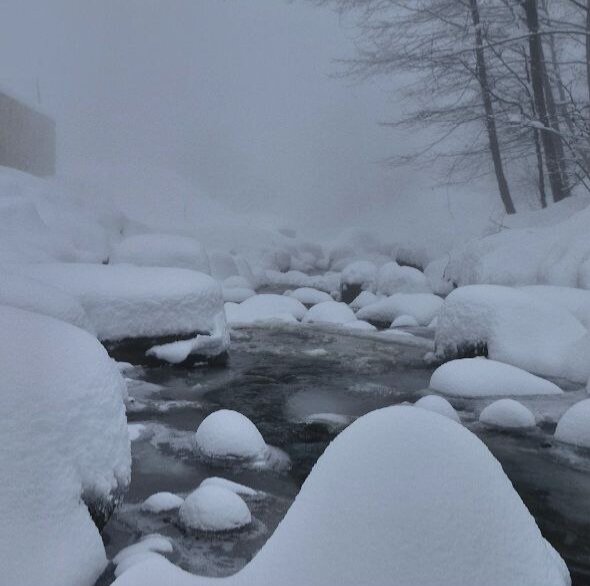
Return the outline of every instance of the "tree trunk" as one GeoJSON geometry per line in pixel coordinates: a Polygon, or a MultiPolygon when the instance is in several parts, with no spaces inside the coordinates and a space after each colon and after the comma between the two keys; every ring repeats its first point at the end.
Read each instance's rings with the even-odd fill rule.
{"type": "Polygon", "coordinates": [[[491,94],[490,90],[485,57],[483,46],[483,38],[480,19],[478,0],[470,0],[471,12],[475,33],[476,44],[475,49],[477,65],[477,76],[481,91],[485,115],[485,121],[494,168],[500,195],[502,201],[505,209],[508,214],[512,214],[516,212],[504,171],[497,131],[491,94]]]}

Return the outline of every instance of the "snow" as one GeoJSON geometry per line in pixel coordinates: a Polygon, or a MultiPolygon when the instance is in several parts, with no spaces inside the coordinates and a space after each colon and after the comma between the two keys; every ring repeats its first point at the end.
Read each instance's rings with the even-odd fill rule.
{"type": "Polygon", "coordinates": [[[128,426],[128,432],[130,441],[135,441],[139,439],[146,428],[145,424],[137,423],[129,423],[128,426]]]}
{"type": "Polygon", "coordinates": [[[374,288],[378,270],[374,262],[363,260],[348,264],[343,270],[341,276],[341,283],[345,285],[360,285],[363,290],[370,290],[374,288]]]}
{"type": "Polygon", "coordinates": [[[257,294],[253,289],[247,287],[230,287],[224,286],[222,290],[224,302],[228,302],[241,303],[257,294]]]}
{"type": "Polygon", "coordinates": [[[585,382],[590,375],[590,361],[585,360],[589,346],[586,329],[570,312],[557,305],[547,303],[521,290],[493,285],[475,285],[458,288],[446,298],[440,313],[435,339],[436,353],[441,358],[453,358],[482,352],[486,347],[488,358],[511,364],[543,376],[567,378],[577,382],[585,382]]]}
{"type": "Polygon", "coordinates": [[[253,521],[247,505],[239,495],[232,491],[219,486],[207,485],[198,488],[187,497],[179,510],[179,517],[181,522],[186,528],[199,531],[212,532],[235,530],[247,526],[253,521]]]}
{"type": "Polygon", "coordinates": [[[437,413],[459,423],[460,423],[460,418],[453,406],[445,398],[435,395],[428,395],[423,397],[414,403],[414,407],[425,409],[432,412],[437,413]]]}
{"type": "Polygon", "coordinates": [[[353,321],[347,322],[342,325],[348,329],[366,331],[377,331],[377,328],[373,325],[367,322],[362,320],[357,319],[353,321]]]}
{"type": "Polygon", "coordinates": [[[585,399],[575,404],[562,415],[557,425],[555,433],[555,438],[560,441],[580,447],[586,448],[590,448],[590,399],[585,399]]]}
{"type": "Polygon", "coordinates": [[[116,578],[123,574],[131,568],[139,564],[142,564],[150,560],[154,560],[165,559],[160,554],[147,550],[126,557],[118,564],[116,566],[114,573],[116,578]]]}
{"type": "Polygon", "coordinates": [[[204,419],[199,426],[195,435],[195,442],[198,451],[207,458],[218,459],[236,459],[251,460],[265,457],[268,449],[262,436],[254,424],[245,416],[235,411],[223,409],[211,414],[204,419]]]}
{"type": "Polygon", "coordinates": [[[356,317],[353,311],[344,303],[331,300],[320,303],[309,309],[303,320],[304,323],[320,323],[343,324],[355,321],[356,317]]]}
{"type": "Polygon", "coordinates": [[[156,514],[178,509],[184,501],[181,497],[169,492],[161,492],[153,494],[142,503],[141,510],[156,514]]]}
{"type": "Polygon", "coordinates": [[[520,403],[512,399],[501,399],[492,403],[483,409],[479,417],[480,422],[490,426],[507,429],[523,429],[535,427],[536,423],[533,413],[526,407],[520,403]]]}
{"type": "Polygon", "coordinates": [[[303,304],[298,300],[284,295],[268,294],[258,294],[235,306],[229,304],[225,304],[227,320],[231,325],[240,324],[251,324],[256,322],[274,320],[282,320],[293,321],[302,319],[307,310],[303,304]]]}
{"type": "Polygon", "coordinates": [[[454,286],[446,274],[450,258],[448,255],[443,256],[430,262],[424,269],[424,274],[433,293],[440,295],[445,296],[453,290],[454,286]]]}
{"type": "Polygon", "coordinates": [[[264,274],[264,279],[265,284],[275,287],[300,288],[307,287],[317,289],[329,293],[340,290],[340,273],[336,272],[329,272],[319,275],[309,275],[302,272],[294,270],[284,273],[267,269],[264,274]]]}
{"type": "Polygon", "coordinates": [[[134,556],[148,552],[165,553],[170,553],[174,550],[171,542],[168,538],[158,534],[150,534],[141,539],[140,541],[125,548],[119,551],[117,555],[113,559],[113,563],[117,565],[134,556]]]}
{"type": "Polygon", "coordinates": [[[575,316],[582,324],[585,328],[590,329],[590,291],[576,288],[545,285],[525,286],[521,290],[534,297],[549,304],[556,305],[567,310],[575,316]]]}
{"type": "Polygon", "coordinates": [[[398,406],[372,412],[358,420],[336,437],[319,459],[288,512],[274,533],[251,562],[236,575],[223,579],[194,577],[163,560],[152,560],[135,566],[118,579],[113,586],[198,586],[226,585],[231,586],[293,586],[358,585],[389,586],[393,584],[429,586],[451,585],[460,586],[494,586],[517,583],[521,586],[565,586],[570,583],[563,562],[542,536],[537,526],[500,466],[484,444],[467,429],[439,415],[411,407],[398,406]]]}
{"type": "Polygon", "coordinates": [[[107,564],[101,538],[82,499],[106,506],[129,483],[131,459],[123,396],[125,383],[115,364],[97,340],[85,331],[53,318],[9,307],[1,306],[0,312],[0,357],[2,409],[0,465],[4,480],[0,485],[0,514],[3,520],[0,532],[0,554],[3,583],[24,586],[92,586],[107,564]]]}
{"type": "Polygon", "coordinates": [[[350,303],[350,307],[354,310],[358,310],[368,305],[372,304],[376,302],[380,299],[377,295],[369,291],[363,291],[350,303]]]}
{"type": "Polygon", "coordinates": [[[45,284],[41,281],[2,271],[0,275],[0,304],[15,307],[49,316],[64,321],[93,333],[93,328],[82,306],[76,298],[58,289],[45,284]]]}
{"type": "Polygon", "coordinates": [[[401,266],[396,262],[389,262],[380,267],[377,277],[376,288],[376,293],[386,295],[392,295],[396,293],[430,293],[431,291],[425,276],[421,271],[412,267],[405,266],[401,266]]]}
{"type": "Polygon", "coordinates": [[[242,484],[234,482],[224,478],[218,477],[209,477],[201,482],[200,487],[211,486],[219,487],[233,492],[239,495],[253,497],[258,495],[257,491],[242,484]]]}
{"type": "Polygon", "coordinates": [[[220,285],[209,276],[193,271],[171,268],[136,267],[128,265],[100,265],[77,263],[47,263],[43,264],[10,265],[11,270],[46,283],[77,298],[84,309],[99,338],[103,340],[118,340],[126,338],[160,336],[198,332],[212,332],[223,319],[223,306],[220,285]]]}
{"type": "Polygon", "coordinates": [[[292,291],[288,291],[284,294],[295,299],[306,305],[315,305],[327,301],[333,301],[332,297],[327,293],[310,287],[302,287],[292,291]]]}
{"type": "Polygon", "coordinates": [[[108,262],[113,264],[126,263],[141,266],[181,268],[189,269],[205,273],[210,273],[209,259],[206,252],[199,242],[190,237],[167,234],[149,233],[127,237],[115,246],[108,262]]]}
{"type": "Polygon", "coordinates": [[[408,315],[402,315],[395,318],[391,325],[391,328],[408,327],[415,327],[419,326],[419,325],[415,317],[408,315]]]}
{"type": "Polygon", "coordinates": [[[446,395],[462,397],[514,396],[549,395],[555,395],[563,393],[555,384],[516,367],[489,359],[479,357],[454,360],[444,364],[437,368],[431,377],[430,388],[446,395]]]}
{"type": "Polygon", "coordinates": [[[391,322],[396,318],[402,315],[409,315],[415,318],[419,325],[427,326],[437,314],[443,304],[443,300],[438,296],[428,293],[417,293],[413,294],[399,293],[380,300],[373,304],[368,305],[364,307],[357,312],[357,318],[363,320],[379,322],[391,322]]]}

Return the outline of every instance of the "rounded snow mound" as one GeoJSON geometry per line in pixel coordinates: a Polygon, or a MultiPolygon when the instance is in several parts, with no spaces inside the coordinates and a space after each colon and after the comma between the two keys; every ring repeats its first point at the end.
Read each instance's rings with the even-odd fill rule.
{"type": "Polygon", "coordinates": [[[141,510],[152,513],[157,514],[178,509],[184,501],[181,497],[169,492],[160,492],[152,495],[143,502],[141,506],[141,510]]]}
{"type": "Polygon", "coordinates": [[[195,441],[197,449],[204,457],[215,459],[231,459],[250,460],[263,458],[267,455],[268,448],[262,436],[254,424],[245,416],[235,411],[223,409],[211,414],[203,420],[199,426],[195,435],[195,441]]]}
{"type": "Polygon", "coordinates": [[[329,294],[323,291],[309,287],[302,287],[294,290],[286,292],[285,295],[296,299],[306,305],[315,305],[324,302],[333,300],[329,294]]]}
{"type": "Polygon", "coordinates": [[[463,397],[510,396],[549,395],[561,394],[562,390],[553,383],[514,366],[483,358],[469,358],[450,361],[436,369],[431,378],[430,388],[444,394],[463,397]]]}
{"type": "Polygon", "coordinates": [[[102,540],[84,502],[96,505],[97,509],[108,510],[130,480],[130,447],[123,398],[125,383],[117,367],[97,340],[85,331],[53,318],[9,307],[0,307],[0,358],[2,409],[0,467],[6,481],[0,483],[0,515],[3,521],[0,531],[0,554],[3,583],[24,586],[92,586],[107,564],[102,540]]]}
{"type": "Polygon", "coordinates": [[[219,486],[208,485],[197,488],[186,498],[179,511],[179,517],[182,524],[186,527],[193,530],[209,532],[229,531],[239,529],[250,524],[252,520],[251,514],[244,500],[234,491],[219,486]]]}
{"type": "Polygon", "coordinates": [[[560,441],[585,448],[590,448],[590,399],[586,399],[575,404],[566,411],[559,421],[555,433],[555,438],[560,441]]]}
{"type": "Polygon", "coordinates": [[[307,310],[303,304],[298,300],[284,295],[270,294],[258,294],[249,298],[238,305],[231,307],[230,311],[227,310],[228,306],[226,303],[226,313],[229,324],[248,324],[272,320],[291,321],[302,319],[307,310]]]}
{"type": "Polygon", "coordinates": [[[410,315],[402,315],[394,319],[391,325],[391,328],[408,327],[415,327],[419,326],[418,322],[417,322],[416,318],[410,315]]]}
{"type": "Polygon", "coordinates": [[[442,397],[435,395],[430,395],[423,397],[414,403],[414,407],[416,407],[430,411],[446,417],[456,422],[460,423],[460,418],[456,411],[449,401],[442,397]]]}
{"type": "Polygon", "coordinates": [[[569,577],[561,559],[544,539],[534,521],[499,464],[483,443],[471,432],[441,416],[408,406],[398,406],[375,411],[357,420],[332,442],[318,461],[282,522],[254,559],[238,574],[223,580],[193,577],[165,561],[148,562],[132,569],[115,582],[116,586],[175,584],[181,586],[224,584],[231,586],[302,586],[356,586],[368,584],[372,586],[568,586],[569,577]]]}
{"type": "Polygon", "coordinates": [[[356,320],[356,316],[347,304],[330,300],[318,304],[309,309],[303,320],[304,323],[320,323],[343,324],[356,320]]]}
{"type": "Polygon", "coordinates": [[[407,266],[400,266],[397,262],[393,261],[385,264],[381,266],[378,272],[376,284],[377,293],[385,295],[392,295],[396,293],[430,293],[431,289],[424,274],[419,270],[415,268],[407,266]]]}
{"type": "Polygon", "coordinates": [[[190,237],[168,234],[151,233],[127,237],[114,248],[108,261],[113,264],[125,263],[143,266],[181,268],[189,269],[205,273],[210,273],[209,259],[206,252],[199,242],[190,237]]]}
{"type": "Polygon", "coordinates": [[[378,299],[373,303],[365,305],[359,309],[357,315],[358,319],[379,322],[391,322],[401,316],[412,316],[421,325],[426,326],[436,317],[444,301],[438,296],[428,293],[413,293],[409,294],[399,293],[389,297],[378,299]]]}
{"type": "Polygon", "coordinates": [[[535,427],[536,421],[532,412],[526,407],[517,401],[510,399],[502,399],[492,403],[482,410],[479,419],[481,423],[495,427],[509,429],[523,429],[535,427]]]}
{"type": "Polygon", "coordinates": [[[256,295],[256,293],[253,289],[249,288],[239,287],[230,287],[224,286],[222,289],[224,302],[241,303],[246,300],[256,295]]]}
{"type": "Polygon", "coordinates": [[[369,289],[374,286],[378,270],[374,262],[362,260],[349,263],[343,270],[341,276],[341,283],[348,285],[359,285],[364,289],[369,289]]]}

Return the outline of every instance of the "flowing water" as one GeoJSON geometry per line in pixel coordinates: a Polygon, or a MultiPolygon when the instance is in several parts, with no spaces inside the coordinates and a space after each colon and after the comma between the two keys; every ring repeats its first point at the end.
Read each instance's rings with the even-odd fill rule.
{"type": "MultiPolygon", "coordinates": [[[[103,532],[108,555],[112,558],[121,548],[154,531],[169,536],[175,545],[171,560],[190,571],[201,575],[224,576],[236,572],[253,557],[278,525],[319,456],[345,423],[374,409],[417,399],[425,393],[432,370],[423,360],[428,341],[417,347],[307,328],[241,329],[232,341],[230,364],[226,369],[200,369],[160,368],[138,369],[130,373],[128,416],[132,429],[140,435],[133,443],[133,477],[128,495],[103,532]],[[201,535],[184,532],[175,512],[156,515],[141,511],[140,503],[154,492],[169,491],[185,496],[209,476],[221,476],[261,491],[256,497],[245,497],[255,520],[248,529],[228,534],[201,535]],[[223,468],[199,461],[192,451],[193,434],[204,417],[221,408],[235,409],[250,418],[258,427],[268,444],[276,448],[266,469],[253,469],[241,466],[223,468]],[[337,421],[310,421],[312,414],[339,414],[337,421]]],[[[551,438],[555,420],[569,405],[585,396],[585,391],[571,389],[565,397],[524,401],[543,422],[537,430],[523,435],[488,430],[477,422],[475,417],[486,401],[452,400],[461,413],[464,423],[484,441],[501,463],[546,536],[567,561],[575,586],[590,586],[590,454],[557,445],[551,438]]],[[[112,566],[98,582],[102,586],[113,583],[112,566]]]]}

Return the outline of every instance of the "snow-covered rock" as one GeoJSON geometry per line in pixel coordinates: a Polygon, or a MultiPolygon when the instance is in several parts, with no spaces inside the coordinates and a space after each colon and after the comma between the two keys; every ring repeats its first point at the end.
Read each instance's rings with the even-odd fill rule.
{"type": "Polygon", "coordinates": [[[514,584],[520,586],[568,586],[569,578],[564,562],[543,537],[500,465],[481,441],[464,427],[423,409],[399,406],[372,412],[353,423],[330,444],[312,471],[287,514],[274,533],[251,562],[236,575],[223,579],[194,577],[163,560],[152,560],[132,568],[115,582],[115,586],[161,586],[168,583],[177,586],[277,586],[325,585],[354,586],[369,584],[373,586],[412,585],[496,586],[514,584]]]}
{"type": "Polygon", "coordinates": [[[252,460],[265,457],[268,449],[262,436],[254,424],[245,416],[235,411],[223,409],[211,414],[204,419],[199,426],[195,435],[196,450],[205,457],[217,460],[230,459],[252,460]]]}
{"type": "Polygon", "coordinates": [[[173,546],[169,538],[166,537],[159,534],[151,534],[144,537],[139,541],[120,550],[113,559],[113,563],[118,566],[124,562],[125,560],[137,555],[148,552],[161,553],[171,553],[173,550],[173,546]]]}
{"type": "Polygon", "coordinates": [[[304,323],[320,323],[345,324],[356,320],[356,316],[349,306],[344,303],[331,300],[315,305],[309,309],[303,320],[304,323]]]}
{"type": "Polygon", "coordinates": [[[570,444],[585,448],[590,448],[590,399],[585,399],[575,404],[564,413],[558,422],[555,433],[555,438],[560,441],[570,444]]]}
{"type": "Polygon", "coordinates": [[[249,288],[239,287],[230,287],[224,286],[222,290],[224,302],[228,302],[241,303],[246,300],[257,294],[253,289],[249,288]]]}
{"type": "Polygon", "coordinates": [[[156,514],[178,509],[184,501],[181,497],[169,492],[161,492],[153,494],[142,503],[141,510],[156,514]]]}
{"type": "Polygon", "coordinates": [[[186,498],[179,510],[179,517],[181,522],[186,528],[199,531],[210,532],[228,531],[242,528],[250,524],[252,520],[251,514],[244,500],[235,492],[219,486],[208,485],[197,488],[186,498]]]}
{"type": "Polygon", "coordinates": [[[419,325],[427,326],[438,313],[444,301],[438,296],[428,293],[418,293],[412,294],[398,293],[361,308],[357,313],[357,318],[368,321],[390,323],[398,317],[402,315],[409,315],[415,318],[419,325]]]}
{"type": "Polygon", "coordinates": [[[437,368],[431,377],[430,388],[446,395],[467,397],[506,396],[554,395],[563,393],[555,384],[511,365],[480,357],[476,358],[454,360],[444,364],[437,368]]]}
{"type": "Polygon", "coordinates": [[[227,319],[229,323],[233,325],[240,324],[249,324],[273,320],[293,321],[302,319],[307,311],[304,305],[298,300],[288,296],[272,294],[258,294],[248,299],[236,306],[231,306],[228,312],[228,304],[225,305],[227,319]]]}
{"type": "Polygon", "coordinates": [[[377,294],[392,295],[396,293],[432,293],[424,273],[415,268],[407,266],[401,266],[396,262],[389,262],[380,267],[377,277],[376,290],[377,294]]]}
{"type": "Polygon", "coordinates": [[[340,273],[334,272],[329,272],[319,275],[309,275],[300,271],[294,270],[283,273],[271,270],[265,271],[263,281],[270,286],[292,288],[290,289],[307,287],[317,289],[328,293],[339,290],[340,286],[340,273]]]}
{"type": "Polygon", "coordinates": [[[585,382],[590,375],[590,361],[584,359],[588,351],[587,330],[569,311],[557,305],[547,303],[521,290],[492,285],[477,285],[458,288],[447,297],[441,309],[435,338],[436,354],[444,359],[485,354],[492,359],[507,363],[544,376],[563,377],[574,381],[585,382]]]}
{"type": "Polygon", "coordinates": [[[415,327],[419,326],[418,322],[417,322],[416,318],[410,315],[402,315],[395,318],[391,325],[391,328],[408,327],[415,327]]]}
{"type": "Polygon", "coordinates": [[[234,482],[224,478],[218,477],[209,477],[201,482],[200,487],[211,486],[219,487],[233,492],[239,495],[252,497],[257,496],[258,492],[251,488],[242,484],[234,482]]]}
{"type": "Polygon", "coordinates": [[[332,297],[328,293],[309,287],[302,287],[292,291],[288,291],[284,294],[295,299],[306,305],[316,305],[316,304],[328,301],[333,301],[332,297]]]}
{"type": "Polygon", "coordinates": [[[0,514],[3,520],[0,530],[0,558],[2,562],[2,583],[24,586],[92,586],[107,564],[102,540],[82,498],[97,512],[112,509],[118,494],[129,483],[131,458],[123,398],[125,383],[118,369],[96,338],[81,329],[49,317],[5,306],[0,306],[0,358],[2,409],[0,464],[4,479],[0,486],[0,514]]]}
{"type": "Polygon", "coordinates": [[[371,305],[379,300],[379,298],[376,294],[369,291],[363,291],[348,305],[354,310],[358,310],[368,305],[371,305]]]}
{"type": "Polygon", "coordinates": [[[480,422],[490,426],[508,429],[525,429],[534,427],[537,423],[533,414],[527,407],[512,399],[501,399],[492,403],[483,409],[479,417],[480,422]]]}
{"type": "Polygon", "coordinates": [[[349,264],[343,269],[341,276],[341,281],[342,285],[358,285],[363,290],[371,290],[375,285],[378,269],[374,262],[367,261],[356,261],[349,264]]]}
{"type": "Polygon", "coordinates": [[[368,322],[362,320],[356,319],[357,320],[346,322],[343,326],[347,329],[366,331],[377,331],[376,327],[368,322]]]}
{"type": "Polygon", "coordinates": [[[433,293],[444,296],[450,293],[453,289],[454,285],[446,275],[446,271],[450,258],[448,255],[434,260],[427,265],[424,270],[424,274],[433,293]]]}
{"type": "Polygon", "coordinates": [[[109,262],[114,264],[125,263],[142,266],[180,268],[189,269],[205,273],[210,273],[209,259],[206,252],[199,242],[190,237],[157,233],[147,233],[128,237],[117,244],[109,258],[109,262]]]}
{"type": "Polygon", "coordinates": [[[588,329],[590,329],[590,291],[585,289],[545,285],[524,286],[522,290],[531,295],[549,304],[556,305],[569,311],[588,329]]]}
{"type": "Polygon", "coordinates": [[[457,422],[460,422],[460,418],[453,406],[445,398],[435,395],[428,395],[421,398],[414,403],[414,407],[425,409],[429,411],[437,413],[457,422]]]}

